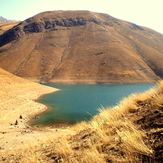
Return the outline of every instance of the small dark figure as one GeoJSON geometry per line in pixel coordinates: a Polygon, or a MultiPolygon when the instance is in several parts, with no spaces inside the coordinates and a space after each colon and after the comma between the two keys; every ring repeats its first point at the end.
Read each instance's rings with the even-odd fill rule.
{"type": "Polygon", "coordinates": [[[22,119],[22,115],[20,115],[20,119],[22,119]]]}
{"type": "Polygon", "coordinates": [[[16,119],[15,125],[18,125],[18,121],[16,119]]]}

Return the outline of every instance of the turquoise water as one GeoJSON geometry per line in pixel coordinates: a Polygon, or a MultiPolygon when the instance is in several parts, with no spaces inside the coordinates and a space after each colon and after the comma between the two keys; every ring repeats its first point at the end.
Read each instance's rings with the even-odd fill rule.
{"type": "Polygon", "coordinates": [[[60,91],[42,96],[38,101],[39,102],[49,106],[49,108],[47,111],[40,115],[40,118],[32,121],[33,125],[40,124],[57,124],[66,123],[71,124],[82,121],[87,120],[89,120],[92,116],[97,114],[100,107],[114,106],[123,98],[133,93],[139,92],[143,92],[156,85],[150,84],[125,84],[97,85],[66,85],[50,84],[46,84],[49,86],[61,89],[61,91],[60,91]]]}

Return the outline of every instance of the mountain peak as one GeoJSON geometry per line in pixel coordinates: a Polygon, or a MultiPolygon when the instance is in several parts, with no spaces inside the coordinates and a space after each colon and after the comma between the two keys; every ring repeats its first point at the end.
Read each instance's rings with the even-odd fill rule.
{"type": "Polygon", "coordinates": [[[0,22],[16,22],[16,20],[9,20],[1,16],[0,17],[0,22]]]}
{"type": "Polygon", "coordinates": [[[27,78],[34,78],[42,82],[48,82],[95,83],[139,83],[154,82],[163,76],[163,68],[162,64],[163,58],[163,36],[156,32],[147,28],[136,25],[136,24],[120,20],[106,14],[96,13],[88,11],[51,11],[38,14],[20,23],[0,36],[0,66],[5,69],[19,76],[27,78]]]}

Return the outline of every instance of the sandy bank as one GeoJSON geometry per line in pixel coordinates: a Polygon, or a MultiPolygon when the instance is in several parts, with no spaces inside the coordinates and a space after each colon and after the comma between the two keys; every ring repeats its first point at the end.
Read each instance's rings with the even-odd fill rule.
{"type": "Polygon", "coordinates": [[[48,134],[47,132],[33,131],[26,125],[26,123],[32,115],[36,114],[45,110],[46,106],[41,104],[34,101],[32,100],[35,100],[39,97],[44,94],[51,93],[58,90],[58,89],[53,88],[45,86],[17,77],[1,69],[0,70],[0,141],[0,149],[3,149],[1,150],[12,148],[18,146],[23,143],[35,140],[36,138],[39,139],[40,134],[42,138],[44,135],[48,134]],[[16,120],[19,122],[16,126],[15,124],[16,120]],[[22,118],[21,120],[20,116],[21,114],[22,118]]]}

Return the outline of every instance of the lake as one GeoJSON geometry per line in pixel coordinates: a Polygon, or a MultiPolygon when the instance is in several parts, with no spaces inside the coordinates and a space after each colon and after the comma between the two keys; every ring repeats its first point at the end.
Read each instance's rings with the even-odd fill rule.
{"type": "Polygon", "coordinates": [[[108,84],[80,85],[68,85],[50,84],[46,84],[46,85],[57,88],[61,89],[61,91],[55,92],[51,94],[47,94],[38,99],[38,102],[42,103],[48,106],[49,108],[48,110],[43,113],[39,115],[40,118],[32,120],[31,123],[32,125],[49,124],[57,125],[62,124],[73,124],[77,122],[90,120],[92,116],[96,115],[98,113],[98,109],[101,107],[108,107],[114,106],[123,98],[133,93],[143,92],[156,85],[152,84],[108,84]]]}

